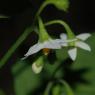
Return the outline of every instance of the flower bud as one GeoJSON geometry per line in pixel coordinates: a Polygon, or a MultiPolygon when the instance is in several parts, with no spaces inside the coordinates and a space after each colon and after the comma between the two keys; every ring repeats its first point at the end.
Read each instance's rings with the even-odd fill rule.
{"type": "Polygon", "coordinates": [[[41,72],[43,68],[43,57],[38,58],[32,65],[32,68],[33,72],[37,74],[41,72]]]}

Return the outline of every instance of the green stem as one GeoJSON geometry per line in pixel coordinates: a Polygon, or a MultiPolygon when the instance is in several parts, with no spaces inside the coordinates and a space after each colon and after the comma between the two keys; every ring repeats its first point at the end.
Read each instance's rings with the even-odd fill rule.
{"type": "Polygon", "coordinates": [[[62,80],[59,80],[63,85],[65,87],[66,91],[66,95],[74,95],[74,94],[71,88],[66,81],[62,80]]]}
{"type": "Polygon", "coordinates": [[[35,23],[35,22],[37,18],[43,10],[49,3],[45,1],[41,6],[36,14],[34,18],[34,20],[32,24],[32,30],[30,26],[29,31],[26,30],[17,40],[7,52],[4,56],[0,61],[0,68],[5,65],[5,64],[15,51],[27,37],[33,30],[35,23]]]}
{"type": "Polygon", "coordinates": [[[75,38],[75,36],[68,24],[64,21],[60,20],[53,20],[51,21],[50,21],[44,24],[46,25],[46,26],[54,24],[58,24],[57,23],[62,25],[62,27],[63,25],[67,33],[69,39],[75,38]]]}
{"type": "Polygon", "coordinates": [[[15,44],[12,45],[12,46],[7,52],[4,56],[0,61],[0,68],[4,65],[11,56],[15,51],[21,44],[27,37],[32,31],[34,29],[31,29],[31,26],[28,30],[24,30],[26,31],[19,37],[15,43],[15,44]]]}
{"type": "Polygon", "coordinates": [[[44,95],[49,95],[50,91],[51,88],[53,83],[51,81],[47,86],[45,90],[44,95]]]}
{"type": "Polygon", "coordinates": [[[36,14],[35,18],[36,17],[38,17],[41,13],[43,10],[49,3],[50,2],[47,1],[43,2],[43,3],[36,14]]]}

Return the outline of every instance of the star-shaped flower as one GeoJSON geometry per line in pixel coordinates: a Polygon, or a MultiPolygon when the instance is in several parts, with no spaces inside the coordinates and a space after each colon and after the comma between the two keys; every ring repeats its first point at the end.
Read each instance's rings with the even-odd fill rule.
{"type": "Polygon", "coordinates": [[[41,50],[43,50],[43,53],[46,55],[49,53],[50,49],[60,49],[61,47],[61,45],[59,43],[59,39],[55,39],[55,40],[50,37],[47,32],[43,23],[41,19],[39,19],[39,38],[38,43],[37,43],[29,48],[28,52],[23,56],[26,56],[22,59],[28,58],[27,57],[40,51],[41,50]]]}
{"type": "Polygon", "coordinates": [[[36,44],[30,47],[28,51],[24,56],[29,56],[38,52],[41,50],[43,50],[44,54],[47,55],[50,49],[60,49],[61,47],[58,42],[59,42],[59,39],[54,40],[52,39],[48,39],[48,40],[43,42],[39,42],[36,44]]]}
{"type": "Polygon", "coordinates": [[[87,33],[83,33],[78,35],[74,38],[72,39],[68,39],[68,36],[66,34],[62,33],[60,36],[61,40],[60,42],[61,46],[69,46],[74,47],[70,49],[69,48],[68,53],[70,57],[73,61],[76,59],[77,53],[77,47],[78,47],[85,50],[90,51],[91,51],[91,50],[90,46],[86,43],[84,41],[88,39],[91,35],[92,34],[87,33]]]}

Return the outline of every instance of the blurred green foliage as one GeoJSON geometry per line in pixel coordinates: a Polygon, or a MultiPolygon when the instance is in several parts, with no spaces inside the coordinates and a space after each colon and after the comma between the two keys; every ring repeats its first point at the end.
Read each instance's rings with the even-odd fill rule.
{"type": "MultiPolygon", "coordinates": [[[[57,55],[55,59],[54,56],[49,55],[51,59],[47,58],[45,63],[44,70],[39,74],[34,74],[32,70],[31,64],[33,64],[26,61],[22,61],[20,60],[15,63],[12,67],[11,69],[13,77],[14,82],[13,86],[15,95],[42,95],[45,91],[47,86],[50,81],[53,82],[55,82],[56,85],[51,86],[53,87],[55,87],[50,90],[52,93],[54,95],[57,93],[57,95],[63,91],[63,94],[72,95],[72,92],[68,93],[66,93],[65,88],[70,86],[73,90],[75,94],[76,95],[94,95],[95,93],[95,33],[93,33],[91,37],[87,40],[87,42],[91,47],[92,51],[90,52],[85,51],[80,49],[78,49],[78,54],[77,58],[75,62],[72,62],[68,57],[67,50],[68,49],[64,48],[60,50],[55,50],[57,51],[53,54],[57,55]],[[65,87],[60,86],[60,85],[58,82],[59,79],[64,80],[69,84],[64,85],[65,87]],[[60,90],[61,88],[61,92],[60,90]]],[[[46,0],[47,2],[51,2],[48,4],[53,4],[54,6],[60,10],[62,10],[67,11],[67,10],[69,6],[69,1],[67,0],[46,0]]],[[[14,52],[20,44],[27,36],[27,31],[21,36],[20,41],[18,38],[17,44],[13,46],[11,53],[12,52],[14,52]]],[[[6,92],[0,88],[0,95],[5,95],[6,92]]],[[[0,18],[0,19],[9,17],[1,15],[0,18]]],[[[7,54],[7,58],[8,57],[5,61],[6,62],[9,57],[9,54],[7,54]]],[[[11,54],[9,51],[10,55],[12,55],[11,54]]],[[[72,89],[68,90],[71,91],[71,90],[72,89]]]]}
{"type": "Polygon", "coordinates": [[[5,94],[1,88],[0,91],[0,95],[5,95],[5,94]]]}
{"type": "Polygon", "coordinates": [[[76,62],[73,63],[72,68],[75,69],[85,69],[86,70],[84,74],[82,74],[82,78],[87,82],[85,83],[79,83],[76,87],[75,92],[76,90],[76,95],[94,95],[95,93],[95,33],[93,33],[91,38],[89,38],[87,42],[91,47],[92,51],[90,53],[85,51],[81,50],[78,51],[78,56],[76,62]]]}
{"type": "MultiPolygon", "coordinates": [[[[44,91],[46,86],[50,80],[55,79],[65,79],[69,84],[71,79],[71,87],[72,87],[75,94],[76,95],[94,95],[95,93],[95,33],[93,33],[91,37],[91,38],[88,39],[87,42],[91,47],[92,51],[90,52],[85,51],[80,49],[78,49],[78,55],[76,61],[71,64],[66,66],[68,69],[67,71],[71,70],[70,74],[66,73],[65,68],[65,67],[66,63],[64,63],[65,59],[69,56],[67,56],[67,51],[64,49],[56,51],[57,57],[57,58],[53,60],[54,64],[48,64],[51,62],[47,61],[46,61],[44,69],[40,74],[37,74],[37,75],[32,72],[31,65],[33,63],[29,64],[28,65],[27,61],[19,61],[15,63],[12,69],[13,76],[14,78],[14,87],[16,95],[33,95],[34,90],[35,91],[39,91],[39,95],[42,95],[43,92],[40,91],[44,91]],[[73,72],[77,73],[75,74],[80,77],[79,80],[75,80],[76,76],[74,76],[73,72]],[[69,79],[65,78],[65,76],[68,76],[69,79]],[[85,81],[81,81],[82,78],[85,81]],[[78,70],[80,71],[79,73],[77,72],[78,70]],[[45,85],[44,87],[43,89],[43,85],[45,85]],[[63,60],[63,64],[62,62],[63,60]],[[54,72],[55,71],[57,72],[54,72]],[[70,75],[71,74],[73,75],[70,75]],[[76,81],[73,81],[74,80],[76,81]]],[[[68,61],[67,65],[69,63],[68,61]]],[[[36,95],[35,93],[34,95],[36,95]]]]}

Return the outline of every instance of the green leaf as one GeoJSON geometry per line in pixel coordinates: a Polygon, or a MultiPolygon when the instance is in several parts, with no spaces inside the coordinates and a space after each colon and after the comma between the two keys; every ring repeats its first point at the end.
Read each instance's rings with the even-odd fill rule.
{"type": "Polygon", "coordinates": [[[76,90],[75,91],[76,95],[95,95],[95,34],[94,32],[90,38],[89,38],[87,42],[91,47],[91,52],[86,51],[79,49],[78,48],[78,53],[77,60],[73,63],[72,67],[75,71],[76,70],[86,69],[86,70],[81,76],[81,78],[85,80],[87,83],[80,83],[76,86],[76,90]]]}
{"type": "Polygon", "coordinates": [[[23,61],[18,61],[20,62],[15,63],[12,68],[12,72],[14,77],[14,90],[15,88],[14,92],[15,90],[15,95],[30,95],[30,93],[32,93],[38,86],[39,88],[40,83],[41,85],[40,75],[37,75],[32,72],[32,70],[31,65],[27,65],[29,64],[23,61]]]}
{"type": "Polygon", "coordinates": [[[48,3],[49,1],[49,3],[54,5],[54,6],[60,10],[62,10],[67,11],[67,10],[69,6],[69,0],[47,0],[48,3]]]}
{"type": "Polygon", "coordinates": [[[63,62],[63,59],[64,61],[67,57],[68,58],[67,50],[69,50],[67,48],[63,48],[63,49],[56,50],[56,56],[58,61],[63,62]]]}
{"type": "Polygon", "coordinates": [[[46,72],[46,79],[48,77],[49,78],[53,77],[58,78],[62,78],[63,74],[64,75],[62,71],[62,69],[58,69],[60,66],[62,64],[56,61],[54,64],[51,64],[48,62],[45,63],[44,69],[46,72]]]}

